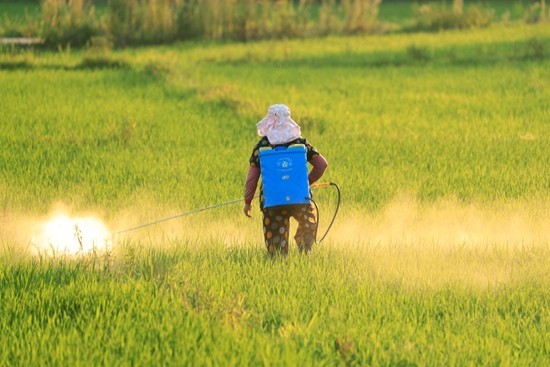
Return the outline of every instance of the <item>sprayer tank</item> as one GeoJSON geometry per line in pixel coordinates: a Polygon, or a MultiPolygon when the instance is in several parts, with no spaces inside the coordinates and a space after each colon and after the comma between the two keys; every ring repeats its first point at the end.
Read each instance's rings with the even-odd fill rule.
{"type": "Polygon", "coordinates": [[[310,205],[310,199],[307,161],[306,154],[307,150],[303,144],[295,144],[288,147],[281,146],[273,148],[262,148],[259,153],[264,197],[264,208],[286,205],[310,205]]]}

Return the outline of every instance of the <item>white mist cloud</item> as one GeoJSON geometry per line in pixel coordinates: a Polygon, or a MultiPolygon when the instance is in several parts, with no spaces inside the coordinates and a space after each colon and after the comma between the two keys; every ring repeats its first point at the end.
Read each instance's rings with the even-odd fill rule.
{"type": "Polygon", "coordinates": [[[72,255],[89,253],[95,250],[100,252],[105,250],[110,246],[112,235],[106,225],[99,219],[92,216],[81,217],[73,216],[63,212],[56,212],[45,220],[37,224],[31,238],[31,242],[37,253],[44,254],[49,254],[72,255]]]}

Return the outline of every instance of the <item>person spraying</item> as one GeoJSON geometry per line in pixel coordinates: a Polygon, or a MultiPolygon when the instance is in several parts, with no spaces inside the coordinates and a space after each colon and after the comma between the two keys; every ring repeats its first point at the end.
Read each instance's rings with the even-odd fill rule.
{"type": "Polygon", "coordinates": [[[327,160],[306,139],[302,137],[299,125],[292,119],[290,110],[285,104],[276,104],[269,107],[267,114],[256,126],[258,134],[261,138],[255,146],[249,159],[249,168],[245,183],[243,212],[247,217],[251,217],[251,204],[256,192],[260,177],[262,177],[262,184],[260,188],[259,202],[262,213],[263,233],[266,246],[269,254],[273,256],[277,253],[288,255],[290,224],[290,217],[296,218],[298,225],[294,238],[301,253],[310,253],[315,242],[318,223],[316,209],[311,199],[311,193],[307,187],[320,179],[328,166],[327,160]],[[308,164],[312,166],[308,173],[308,164]]]}

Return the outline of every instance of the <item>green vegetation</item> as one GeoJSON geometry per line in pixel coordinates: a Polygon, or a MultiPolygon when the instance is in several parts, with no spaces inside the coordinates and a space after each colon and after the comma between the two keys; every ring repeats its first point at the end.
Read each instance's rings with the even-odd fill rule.
{"type": "Polygon", "coordinates": [[[105,53],[71,52],[44,54],[24,51],[0,55],[0,66],[11,71],[0,74],[0,94],[4,104],[1,115],[1,199],[9,208],[44,210],[61,197],[85,207],[92,205],[118,209],[145,195],[155,203],[174,203],[186,207],[239,196],[249,150],[255,139],[254,122],[260,120],[269,104],[284,101],[291,106],[307,137],[331,159],[330,175],[344,187],[348,204],[377,211],[399,192],[409,192],[427,202],[452,195],[466,202],[543,198],[548,194],[550,172],[545,157],[549,156],[547,92],[549,35],[546,26],[538,26],[436,35],[333,38],[305,41],[263,42],[245,45],[192,45],[105,53]],[[230,159],[214,159],[218,154],[230,159]]]}
{"type": "Polygon", "coordinates": [[[513,22],[546,23],[550,17],[543,1],[471,1],[466,5],[461,1],[418,1],[412,2],[383,0],[317,0],[279,1],[259,0],[171,0],[113,0],[98,2],[78,0],[43,0],[39,2],[32,2],[0,4],[0,14],[5,13],[0,26],[0,35],[34,37],[42,38],[45,47],[56,48],[60,46],[82,47],[96,44],[122,46],[167,43],[192,40],[252,41],[266,39],[310,38],[329,35],[364,34],[373,34],[427,30],[462,29],[485,27],[495,22],[506,24],[513,22]],[[23,19],[23,8],[26,14],[23,19]]]}
{"type": "Polygon", "coordinates": [[[549,293],[548,249],[508,251],[480,250],[456,250],[450,254],[433,248],[422,251],[409,249],[351,248],[339,250],[324,249],[311,258],[294,256],[286,261],[267,261],[262,252],[251,249],[228,249],[218,243],[179,243],[162,250],[142,252],[134,257],[127,257],[112,270],[94,270],[85,262],[50,261],[3,265],[0,269],[0,324],[2,328],[0,358],[8,365],[144,365],[282,365],[546,365],[550,359],[547,336],[549,329],[548,299],[549,293]],[[491,286],[494,271],[513,275],[499,286],[491,286]]]}
{"type": "MultiPolygon", "coordinates": [[[[466,206],[526,208],[535,218],[546,220],[550,201],[549,68],[550,30],[545,24],[452,32],[335,37],[301,40],[270,40],[240,44],[192,43],[115,51],[99,47],[76,51],[63,47],[57,53],[6,47],[0,55],[0,201],[2,208],[0,235],[0,365],[402,365],[509,365],[542,366],[550,364],[550,249],[547,234],[539,241],[496,242],[490,238],[480,245],[394,241],[384,245],[369,236],[353,242],[338,241],[348,220],[363,226],[401,195],[408,195],[426,209],[448,198],[466,206]],[[311,257],[300,257],[294,247],[288,259],[268,260],[262,245],[258,211],[251,223],[233,206],[172,222],[185,229],[159,239],[145,231],[118,242],[111,252],[79,258],[35,258],[11,233],[17,229],[29,231],[21,217],[45,215],[60,200],[76,212],[97,211],[116,229],[241,196],[250,153],[257,138],[254,126],[272,103],[288,103],[305,136],[326,156],[330,164],[324,180],[338,182],[344,194],[340,224],[311,257]],[[186,229],[199,237],[191,240],[186,229]]],[[[328,201],[320,195],[322,215],[328,216],[328,201]]]]}

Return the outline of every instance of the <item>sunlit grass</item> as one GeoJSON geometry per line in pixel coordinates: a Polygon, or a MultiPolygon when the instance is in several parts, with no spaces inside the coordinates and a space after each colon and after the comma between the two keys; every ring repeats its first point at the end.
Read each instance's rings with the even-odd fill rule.
{"type": "Polygon", "coordinates": [[[126,242],[123,253],[93,264],[90,258],[77,261],[45,259],[17,264],[4,264],[0,273],[2,304],[2,326],[12,332],[4,336],[3,360],[11,364],[72,364],[81,361],[91,364],[196,364],[235,365],[262,364],[275,360],[282,364],[396,364],[404,361],[431,364],[544,364],[549,360],[545,350],[548,319],[548,271],[544,260],[549,256],[548,247],[510,250],[474,249],[440,250],[436,248],[413,249],[400,246],[388,249],[373,247],[322,247],[311,257],[299,257],[294,249],[287,260],[270,261],[262,249],[253,247],[228,248],[218,243],[174,242],[161,249],[142,250],[141,244],[126,242]]]}
{"type": "Polygon", "coordinates": [[[2,72],[0,92],[5,103],[2,110],[3,169],[2,194],[11,207],[47,209],[61,196],[81,206],[124,207],[138,198],[187,208],[239,196],[248,153],[255,139],[254,123],[262,117],[267,105],[279,101],[290,105],[305,134],[332,162],[327,178],[337,181],[344,187],[349,202],[377,210],[397,193],[405,190],[429,201],[450,195],[466,200],[518,199],[546,195],[549,173],[544,157],[548,155],[546,127],[547,116],[545,80],[549,78],[546,58],[529,57],[532,48],[549,43],[544,26],[521,29],[395,37],[331,38],[320,41],[264,42],[247,46],[190,46],[111,53],[107,58],[124,60],[130,68],[116,69],[78,69],[83,54],[49,55],[26,54],[0,57],[7,62],[24,58],[37,69],[2,72]],[[412,44],[430,57],[427,61],[417,61],[407,53],[412,44]],[[212,150],[230,159],[204,159],[212,150]],[[39,202],[30,203],[28,197],[40,198],[39,202]]]}
{"type": "MultiPolygon", "coordinates": [[[[229,44],[190,44],[93,54],[89,51],[50,53],[8,50],[0,55],[0,198],[0,330],[0,360],[9,365],[261,365],[269,363],[287,365],[548,365],[550,255],[547,224],[550,192],[548,83],[550,79],[547,47],[550,35],[544,26],[447,33],[229,44]],[[263,244],[256,201],[253,220],[243,217],[237,204],[120,235],[118,231],[195,209],[241,197],[249,154],[257,138],[254,126],[272,103],[288,103],[305,136],[325,155],[330,165],[323,180],[339,183],[343,194],[341,212],[326,241],[309,257],[301,257],[293,246],[288,259],[268,260],[263,244]],[[106,224],[113,235],[113,245],[103,252],[33,256],[30,237],[34,223],[45,223],[59,202],[75,217],[90,216],[106,224]]],[[[321,229],[325,229],[335,206],[335,193],[326,188],[315,193],[321,209],[321,229]]],[[[65,236],[75,241],[73,224],[65,236]]]]}

